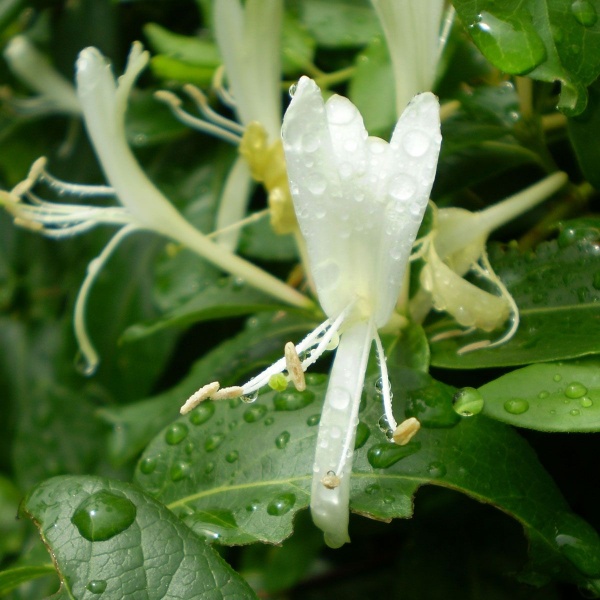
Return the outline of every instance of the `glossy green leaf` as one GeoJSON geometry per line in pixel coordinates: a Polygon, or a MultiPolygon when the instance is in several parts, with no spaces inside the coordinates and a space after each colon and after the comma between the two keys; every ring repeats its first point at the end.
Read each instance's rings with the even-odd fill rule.
{"type": "MultiPolygon", "coordinates": [[[[389,442],[377,424],[382,412],[381,397],[376,385],[377,375],[368,378],[365,385],[351,492],[351,510],[381,521],[412,516],[414,494],[421,485],[431,483],[460,491],[480,501],[495,505],[522,523],[531,544],[532,569],[540,579],[551,574],[596,589],[600,575],[600,538],[590,526],[568,510],[568,506],[530,448],[512,429],[481,417],[460,418],[452,409],[452,389],[438,383],[422,372],[390,367],[396,416],[412,414],[415,405],[424,426],[407,446],[400,447],[389,442]]],[[[251,405],[239,401],[205,404],[167,427],[149,446],[137,467],[136,482],[176,512],[195,532],[228,545],[259,541],[279,542],[291,533],[293,515],[308,504],[318,417],[327,382],[325,376],[311,376],[307,391],[265,392],[251,405]]]]}
{"type": "Polygon", "coordinates": [[[37,486],[26,498],[22,507],[23,513],[34,521],[56,564],[61,580],[60,598],[80,598],[101,594],[107,597],[136,597],[152,599],[227,599],[251,599],[256,597],[247,584],[209,547],[161,505],[132,485],[101,478],[64,476],[51,479],[37,486]]]}
{"type": "Polygon", "coordinates": [[[516,370],[486,384],[479,389],[484,399],[484,414],[495,419],[517,426],[544,431],[558,431],[585,432],[600,431],[600,369],[596,362],[579,364],[560,363],[538,364],[516,370]]]}
{"type": "Polygon", "coordinates": [[[462,21],[483,54],[498,68],[508,73],[519,75],[526,74],[535,79],[551,82],[559,80],[562,85],[559,107],[568,114],[579,114],[584,110],[587,100],[586,88],[594,81],[600,72],[600,24],[598,20],[600,5],[597,0],[535,0],[525,3],[518,0],[508,0],[501,3],[491,0],[457,0],[454,5],[462,21]]]}
{"type": "Polygon", "coordinates": [[[204,86],[208,85],[212,82],[216,68],[189,64],[171,56],[162,55],[158,55],[151,58],[150,65],[152,71],[155,77],[162,80],[178,82],[182,84],[191,84],[199,86],[204,86]]]}
{"type": "Polygon", "coordinates": [[[236,336],[222,343],[193,365],[188,376],[173,388],[152,398],[122,407],[108,407],[99,411],[98,416],[112,426],[112,433],[109,440],[109,456],[114,463],[121,464],[137,456],[158,432],[176,418],[183,402],[195,391],[208,382],[218,380],[225,386],[238,384],[252,374],[280,357],[286,342],[301,339],[314,324],[300,317],[262,315],[250,319],[245,330],[236,336]]]}
{"type": "MultiPolygon", "coordinates": [[[[535,253],[521,253],[515,249],[503,249],[497,246],[490,247],[490,259],[497,274],[505,284],[519,306],[520,316],[520,327],[511,340],[497,348],[479,350],[460,355],[456,353],[459,348],[478,340],[499,337],[501,332],[484,335],[476,333],[432,343],[432,364],[440,367],[465,369],[486,367],[522,365],[531,363],[575,358],[600,352],[600,266],[597,243],[589,238],[579,239],[575,233],[570,233],[558,240],[540,245],[535,253]]],[[[456,328],[445,318],[425,328],[430,336],[444,330],[456,328]]]]}
{"type": "Polygon", "coordinates": [[[264,293],[255,290],[238,277],[225,277],[218,280],[215,285],[210,286],[195,295],[187,302],[155,320],[130,326],[123,334],[121,341],[125,343],[139,340],[163,330],[175,327],[182,328],[198,322],[221,318],[241,316],[256,313],[262,311],[273,311],[288,308],[264,293]]]}
{"type": "Polygon", "coordinates": [[[379,36],[374,38],[356,60],[356,70],[350,82],[349,91],[349,98],[359,109],[364,121],[366,129],[373,135],[380,135],[387,138],[390,131],[395,124],[397,119],[395,100],[394,79],[390,56],[384,40],[379,36]]]}
{"type": "Polygon", "coordinates": [[[195,66],[200,66],[212,68],[213,72],[221,63],[221,59],[216,45],[211,41],[195,36],[187,36],[174,33],[156,23],[149,23],[144,26],[144,33],[155,53],[165,55],[173,59],[195,66]]]}
{"type": "Polygon", "coordinates": [[[286,12],[284,16],[282,32],[282,71],[285,76],[289,76],[294,75],[305,70],[307,65],[311,65],[314,57],[316,43],[305,27],[290,13],[286,12]]]}
{"type": "Polygon", "coordinates": [[[51,562],[44,566],[27,566],[10,568],[4,571],[0,571],[0,597],[4,596],[17,587],[25,583],[44,576],[55,573],[55,569],[51,562]]]}

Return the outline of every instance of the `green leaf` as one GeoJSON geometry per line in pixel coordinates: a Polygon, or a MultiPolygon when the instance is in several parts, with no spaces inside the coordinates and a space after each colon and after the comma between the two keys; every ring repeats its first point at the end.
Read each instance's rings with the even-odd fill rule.
{"type": "Polygon", "coordinates": [[[387,46],[381,36],[374,37],[367,47],[356,57],[356,70],[350,82],[349,91],[349,98],[359,109],[364,120],[366,129],[373,135],[378,134],[388,137],[389,132],[397,120],[395,100],[394,77],[390,58],[387,46]]]}
{"type": "Polygon", "coordinates": [[[143,31],[156,54],[161,54],[193,66],[199,66],[211,68],[213,70],[221,64],[221,59],[217,48],[214,42],[195,36],[187,36],[174,33],[156,23],[149,23],[144,26],[143,31]]]}
{"type": "Polygon", "coordinates": [[[0,565],[6,556],[18,553],[24,537],[25,532],[23,523],[16,519],[18,506],[21,499],[21,495],[19,491],[9,479],[0,474],[0,565]]]}
{"type": "Polygon", "coordinates": [[[122,407],[109,407],[99,411],[98,416],[112,426],[113,430],[109,442],[109,455],[114,464],[122,464],[138,455],[159,431],[177,417],[180,406],[195,391],[208,382],[218,380],[225,386],[237,383],[280,357],[286,342],[300,338],[315,324],[297,316],[275,317],[269,314],[250,318],[245,330],[236,336],[222,343],[193,365],[188,376],[168,391],[146,400],[122,407]]]}
{"type": "Polygon", "coordinates": [[[275,233],[268,218],[263,218],[256,222],[249,224],[242,230],[239,245],[239,253],[258,261],[292,261],[298,259],[298,252],[296,242],[293,235],[289,234],[280,235],[275,233]]]}
{"type": "Polygon", "coordinates": [[[55,569],[51,562],[43,566],[30,566],[16,567],[0,572],[0,596],[6,595],[11,591],[26,582],[51,574],[55,573],[55,569]]]}
{"type": "Polygon", "coordinates": [[[158,55],[151,58],[150,65],[152,71],[155,77],[162,80],[179,82],[183,84],[193,84],[199,86],[204,86],[208,85],[212,82],[216,68],[202,66],[192,65],[172,57],[164,55],[158,55]]]}
{"type": "MultiPolygon", "coordinates": [[[[477,333],[431,343],[432,365],[447,368],[468,369],[499,366],[511,366],[579,357],[600,352],[600,321],[599,317],[600,283],[597,243],[589,238],[579,239],[576,234],[566,234],[562,240],[541,244],[535,253],[522,253],[513,248],[490,247],[490,259],[497,274],[505,284],[519,306],[520,318],[519,328],[512,339],[500,347],[475,351],[460,355],[456,353],[461,347],[476,341],[498,337],[502,333],[485,334],[477,333]]],[[[449,319],[444,318],[426,327],[427,334],[431,336],[454,327],[449,319]]]]}
{"type": "Polygon", "coordinates": [[[301,6],[301,19],[320,46],[331,48],[350,48],[367,44],[373,37],[381,32],[380,25],[372,8],[367,0],[336,0],[324,2],[320,0],[304,0],[301,6]]]}
{"type": "Polygon", "coordinates": [[[201,291],[187,302],[171,311],[154,320],[130,326],[123,334],[121,341],[126,343],[142,339],[166,329],[175,327],[182,328],[198,322],[229,317],[241,316],[263,311],[272,311],[284,309],[288,307],[246,284],[243,280],[237,277],[223,277],[214,284],[201,291]]]}
{"type": "Polygon", "coordinates": [[[82,598],[88,595],[104,593],[106,597],[141,597],[151,599],[195,599],[256,598],[251,589],[217,554],[160,504],[132,485],[97,477],[82,477],[62,476],[43,482],[28,495],[22,507],[23,512],[35,522],[45,543],[52,554],[61,579],[60,598],[82,598]]]}
{"type": "Polygon", "coordinates": [[[307,66],[312,64],[314,56],[316,43],[305,27],[290,13],[286,12],[284,16],[282,34],[282,71],[285,76],[291,76],[303,71],[307,66]]]}
{"type": "Polygon", "coordinates": [[[600,431],[600,371],[598,363],[571,364],[553,363],[534,365],[516,370],[478,388],[484,399],[484,407],[483,414],[512,425],[543,431],[559,431],[582,432],[600,431]]]}
{"type": "MultiPolygon", "coordinates": [[[[421,372],[390,366],[396,416],[410,415],[416,406],[424,426],[408,445],[401,447],[389,442],[377,425],[382,409],[380,393],[376,386],[378,375],[367,378],[363,399],[351,491],[351,510],[381,521],[412,516],[413,496],[420,486],[428,483],[456,489],[482,502],[496,506],[522,523],[531,544],[532,568],[539,578],[555,575],[584,586],[599,587],[594,578],[600,577],[600,539],[590,526],[569,511],[568,506],[526,442],[510,428],[482,417],[450,417],[452,390],[421,372]]],[[[308,505],[318,418],[327,383],[325,376],[310,376],[306,392],[263,393],[251,406],[237,401],[201,405],[196,411],[170,425],[150,444],[137,468],[136,481],[175,512],[197,533],[229,545],[259,541],[278,542],[290,534],[294,514],[308,505]]]]}
{"type": "Polygon", "coordinates": [[[587,100],[586,87],[590,85],[600,73],[600,25],[598,18],[600,3],[596,0],[533,0],[529,2],[510,0],[499,3],[494,0],[457,0],[454,4],[458,14],[481,51],[492,64],[510,74],[521,75],[526,73],[532,78],[546,82],[560,81],[562,86],[559,108],[569,115],[579,114],[584,110],[587,100]]]}

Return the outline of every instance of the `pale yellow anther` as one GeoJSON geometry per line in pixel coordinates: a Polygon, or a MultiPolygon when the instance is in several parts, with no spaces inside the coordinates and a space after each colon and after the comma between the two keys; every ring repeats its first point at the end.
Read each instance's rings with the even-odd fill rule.
{"type": "Polygon", "coordinates": [[[211,399],[216,401],[219,400],[224,400],[231,399],[239,397],[243,395],[243,388],[240,386],[232,386],[230,387],[222,388],[218,390],[218,391],[211,395],[211,399]]]}
{"type": "Polygon", "coordinates": [[[175,94],[171,92],[164,90],[159,90],[154,92],[154,97],[158,100],[164,103],[177,108],[181,106],[182,102],[180,98],[175,94]]]}
{"type": "Polygon", "coordinates": [[[340,478],[333,473],[329,473],[321,479],[321,484],[328,489],[333,489],[338,488],[341,482],[340,478]]]}
{"type": "Polygon", "coordinates": [[[284,348],[286,366],[290,379],[298,391],[304,391],[306,388],[306,383],[304,373],[301,362],[293,342],[287,342],[284,348]]]}
{"type": "Polygon", "coordinates": [[[205,385],[195,392],[185,403],[180,410],[181,415],[188,413],[199,405],[203,401],[214,396],[213,395],[220,389],[220,384],[216,381],[205,385]]]}
{"type": "Polygon", "coordinates": [[[398,425],[393,433],[393,441],[397,444],[401,446],[408,444],[414,436],[420,430],[421,425],[417,418],[412,417],[407,419],[398,425]]]}

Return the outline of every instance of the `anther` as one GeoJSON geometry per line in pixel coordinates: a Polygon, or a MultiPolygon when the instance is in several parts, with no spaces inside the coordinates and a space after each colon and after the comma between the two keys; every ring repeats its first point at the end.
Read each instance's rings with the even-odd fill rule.
{"type": "Polygon", "coordinates": [[[183,405],[180,410],[180,414],[186,414],[198,406],[203,401],[211,397],[218,392],[220,385],[219,383],[215,381],[202,387],[193,394],[183,405]]]}
{"type": "Polygon", "coordinates": [[[224,400],[236,398],[240,397],[243,393],[243,388],[240,386],[232,386],[230,387],[222,388],[217,391],[211,395],[211,399],[216,401],[219,400],[224,400]]]}
{"type": "Polygon", "coordinates": [[[286,367],[291,380],[297,391],[304,391],[306,388],[306,383],[301,361],[294,345],[292,342],[287,342],[284,348],[286,367]]]}
{"type": "Polygon", "coordinates": [[[328,489],[332,490],[340,486],[341,480],[333,471],[329,471],[321,480],[321,484],[328,489]]]}
{"type": "Polygon", "coordinates": [[[421,426],[420,422],[416,418],[412,417],[405,420],[397,426],[393,433],[392,438],[395,443],[401,446],[407,445],[419,430],[421,426]]]}

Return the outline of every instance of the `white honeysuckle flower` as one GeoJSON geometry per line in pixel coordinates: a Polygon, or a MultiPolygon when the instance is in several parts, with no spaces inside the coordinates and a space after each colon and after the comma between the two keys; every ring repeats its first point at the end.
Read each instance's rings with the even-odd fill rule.
{"type": "Polygon", "coordinates": [[[432,90],[435,80],[438,62],[447,37],[453,14],[451,8],[446,22],[449,26],[441,31],[445,0],[371,0],[381,23],[389,50],[394,73],[397,114],[401,113],[413,96],[419,93],[432,90]]]}
{"type": "MultiPolygon", "coordinates": [[[[299,364],[304,372],[327,349],[337,348],[320,423],[315,459],[311,498],[312,519],[324,532],[327,545],[337,548],[348,541],[349,495],[353,453],[359,405],[370,348],[374,341],[380,364],[385,415],[391,430],[398,428],[392,410],[385,356],[377,330],[388,322],[395,306],[417,232],[424,214],[435,174],[440,144],[439,103],[429,92],[416,97],[400,117],[389,144],[381,139],[368,136],[359,112],[348,99],[335,95],[325,104],[316,83],[304,76],[298,84],[283,122],[282,137],[294,205],[302,234],[306,241],[309,262],[320,303],[328,318],[295,347],[296,354],[306,357],[299,364]]],[[[287,380],[298,384],[297,361],[290,361],[291,348],[286,346],[286,356],[240,388],[238,393],[251,397],[287,370],[287,380]]],[[[194,407],[186,403],[186,411],[194,407]]]]}
{"type": "MultiPolygon", "coordinates": [[[[432,307],[438,310],[448,312],[468,332],[477,329],[492,331],[503,325],[510,316],[512,322],[507,332],[495,342],[483,341],[461,348],[461,353],[481,348],[500,345],[512,337],[518,328],[519,320],[518,308],[509,292],[494,272],[487,258],[486,243],[491,232],[523,214],[551,196],[564,186],[568,179],[565,173],[557,172],[505,200],[478,212],[472,212],[459,208],[435,209],[434,225],[430,234],[421,242],[422,248],[418,253],[425,261],[420,277],[422,287],[411,301],[411,312],[414,319],[420,322],[432,307]],[[471,270],[492,283],[499,290],[499,295],[492,294],[463,279],[471,270]]],[[[453,330],[439,335],[437,340],[466,332],[453,330]]]]}
{"type": "MultiPolygon", "coordinates": [[[[252,180],[263,184],[268,193],[272,227],[279,233],[292,233],[296,226],[287,180],[280,136],[281,122],[281,93],[280,84],[281,62],[281,33],[283,18],[283,0],[247,0],[244,4],[239,0],[216,0],[214,4],[213,20],[216,40],[223,60],[224,67],[231,93],[226,93],[219,82],[215,89],[225,104],[231,108],[237,116],[239,123],[225,119],[210,108],[204,94],[193,86],[185,86],[184,90],[197,105],[204,118],[193,117],[182,108],[180,99],[168,92],[157,92],[157,98],[167,103],[175,115],[187,125],[239,146],[240,156],[234,163],[222,192],[215,223],[217,231],[229,228],[244,217],[252,188],[252,180]]],[[[218,241],[231,249],[236,249],[240,231],[230,231],[217,237],[218,241]]]]}
{"type": "Polygon", "coordinates": [[[17,35],[11,39],[4,50],[4,57],[10,69],[19,80],[39,95],[33,98],[16,98],[10,97],[10,103],[16,111],[29,115],[43,115],[55,113],[59,113],[81,117],[81,108],[73,85],[54,68],[45,55],[38,51],[25,35],[17,35]]]}
{"type": "Polygon", "coordinates": [[[81,351],[88,365],[88,370],[92,373],[98,362],[98,357],[85,328],[84,311],[89,290],[99,271],[122,240],[132,231],[145,230],[158,233],[179,243],[225,271],[242,278],[249,284],[289,304],[300,306],[311,306],[310,300],[280,280],[210,240],[183,217],[144,173],[128,145],[125,132],[125,115],[129,94],[139,74],[148,63],[149,55],[137,41],[132,47],[124,74],[116,82],[109,63],[96,48],[86,48],[80,53],[76,66],[77,93],[89,136],[109,186],[89,186],[65,183],[51,176],[45,169],[45,159],[40,159],[32,166],[28,178],[19,184],[9,193],[0,193],[0,202],[14,217],[15,223],[54,238],[62,238],[77,234],[102,224],[122,226],[97,259],[90,264],[86,278],[81,288],[75,307],[75,331],[81,351]],[[115,196],[122,206],[101,207],[50,202],[40,199],[32,189],[41,182],[61,195],[84,197],[115,196]]]}

